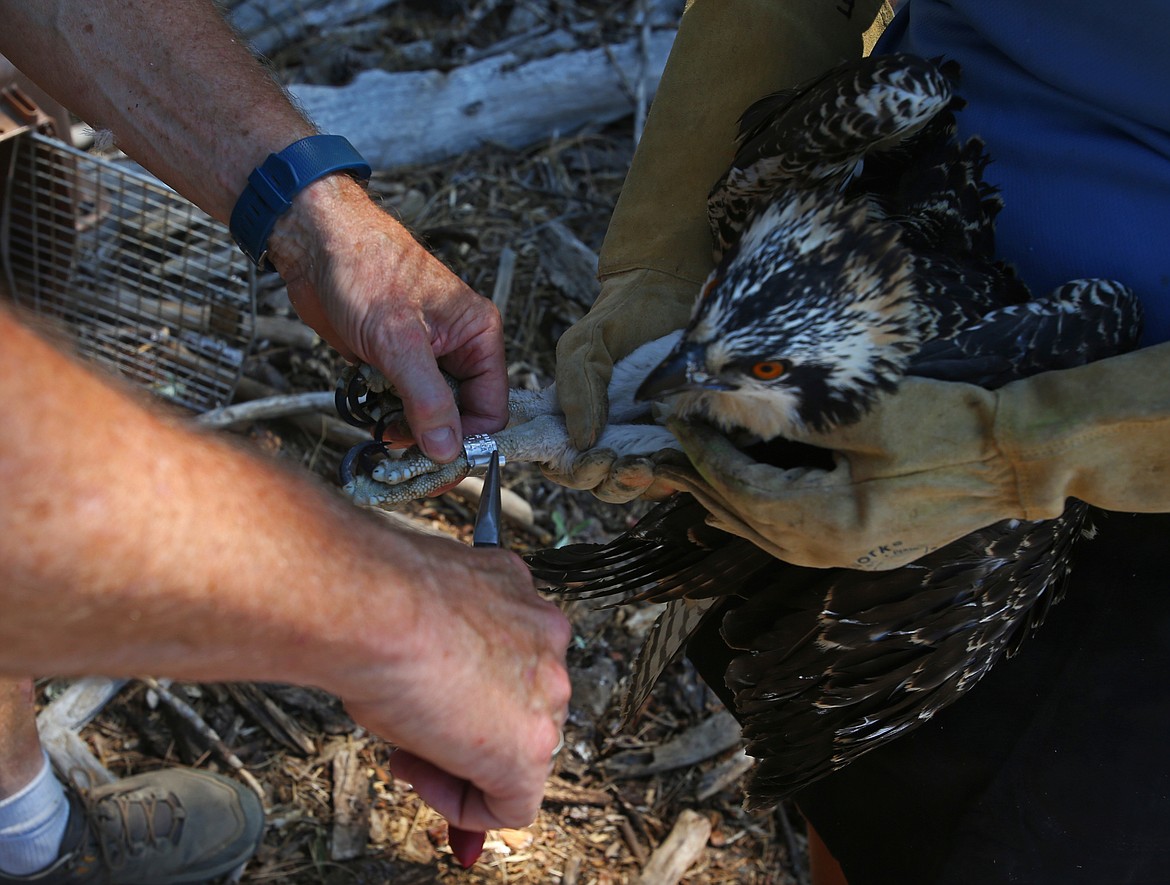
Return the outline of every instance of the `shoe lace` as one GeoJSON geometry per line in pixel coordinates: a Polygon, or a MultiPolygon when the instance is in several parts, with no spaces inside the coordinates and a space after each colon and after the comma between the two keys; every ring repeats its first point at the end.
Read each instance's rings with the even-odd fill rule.
{"type": "Polygon", "coordinates": [[[186,816],[185,812],[177,796],[169,792],[166,797],[118,794],[104,798],[95,810],[95,827],[99,849],[109,868],[114,869],[125,865],[129,860],[157,847],[167,848],[177,846],[181,838],[186,816]]]}

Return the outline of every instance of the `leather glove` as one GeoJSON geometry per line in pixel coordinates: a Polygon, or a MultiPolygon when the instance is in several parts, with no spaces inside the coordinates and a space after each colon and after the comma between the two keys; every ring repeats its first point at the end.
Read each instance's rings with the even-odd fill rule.
{"type": "Polygon", "coordinates": [[[685,466],[686,457],[676,450],[664,449],[649,455],[619,456],[610,448],[593,448],[579,455],[566,471],[557,471],[546,465],[540,465],[546,477],[566,487],[591,491],[595,496],[606,503],[623,504],[640,497],[652,500],[662,500],[677,491],[678,487],[659,476],[660,465],[667,463],[680,467],[685,466]]]}
{"type": "Polygon", "coordinates": [[[599,272],[603,288],[591,312],[563,335],[557,347],[557,382],[560,401],[574,445],[583,452],[594,444],[606,422],[608,384],[613,364],[642,344],[685,325],[700,288],[713,266],[712,242],[706,214],[708,192],[733,159],[739,114],[755,99],[817,75],[834,64],[862,55],[889,19],[889,7],[881,0],[862,0],[847,5],[820,0],[697,0],[687,8],[601,250],[599,272]]]}
{"type": "Polygon", "coordinates": [[[898,567],[986,525],[1008,518],[1043,519],[1059,516],[1070,496],[1111,511],[1170,512],[1170,361],[1170,343],[1074,368],[1041,374],[992,391],[969,385],[909,378],[858,423],[823,434],[810,433],[798,440],[833,450],[837,466],[832,470],[781,470],[752,460],[710,427],[671,423],[697,471],[662,468],[663,478],[692,493],[712,512],[714,524],[749,540],[781,559],[803,566],[882,570],[898,567]]]}

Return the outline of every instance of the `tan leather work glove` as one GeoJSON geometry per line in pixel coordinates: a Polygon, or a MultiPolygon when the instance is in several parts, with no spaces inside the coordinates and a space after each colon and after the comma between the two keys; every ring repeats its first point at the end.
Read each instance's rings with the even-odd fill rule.
{"type": "Polygon", "coordinates": [[[698,472],[662,467],[663,478],[696,495],[712,513],[716,525],[753,542],[782,559],[803,566],[883,570],[898,567],[986,525],[1008,518],[1039,519],[1058,517],[1070,496],[1111,511],[1170,512],[1170,343],[1072,369],[1046,373],[991,391],[965,384],[908,379],[859,423],[825,434],[809,434],[800,440],[835,451],[835,470],[781,470],[753,461],[710,427],[677,423],[671,425],[698,472]]]}
{"type": "Polygon", "coordinates": [[[565,333],[558,344],[556,373],[560,401],[574,445],[583,452],[594,444],[606,422],[608,384],[613,364],[642,344],[685,325],[700,288],[713,265],[711,236],[706,213],[708,192],[733,159],[738,118],[751,102],[769,93],[803,81],[868,49],[888,19],[888,8],[882,0],[862,0],[848,5],[820,0],[697,0],[687,8],[601,251],[599,271],[603,289],[590,313],[565,333]]]}
{"type": "Polygon", "coordinates": [[[566,472],[557,472],[542,464],[541,469],[548,478],[569,488],[589,490],[600,500],[614,504],[623,504],[640,497],[652,500],[660,500],[674,493],[679,488],[659,475],[661,464],[671,464],[677,467],[686,467],[686,456],[678,451],[666,449],[643,456],[619,456],[610,448],[593,448],[581,454],[566,472]]]}

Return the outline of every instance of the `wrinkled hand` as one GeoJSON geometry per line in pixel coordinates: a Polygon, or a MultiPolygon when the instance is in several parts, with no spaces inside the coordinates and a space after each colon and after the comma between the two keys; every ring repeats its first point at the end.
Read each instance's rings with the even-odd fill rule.
{"type": "Polygon", "coordinates": [[[405,403],[405,417],[421,449],[435,461],[446,463],[458,455],[464,435],[499,430],[507,421],[507,385],[501,317],[492,302],[475,292],[419,245],[403,227],[369,200],[361,188],[344,176],[328,176],[301,193],[288,213],[280,219],[270,241],[269,255],[287,283],[290,298],[299,315],[348,359],[369,362],[391,380],[405,403]],[[461,382],[462,418],[439,366],[461,382]]]}
{"type": "Polygon", "coordinates": [[[706,426],[671,423],[698,473],[672,472],[670,479],[700,499],[713,515],[713,524],[753,542],[782,559],[803,566],[883,570],[899,567],[975,530],[1005,518],[1024,517],[1015,469],[995,440],[998,393],[968,385],[907,378],[897,393],[886,397],[859,423],[824,434],[808,433],[797,440],[833,450],[837,466],[831,471],[811,469],[782,470],[755,461],[734,447],[725,436],[706,426]]]}
{"type": "Polygon", "coordinates": [[[570,488],[590,491],[598,498],[606,503],[623,504],[640,497],[655,501],[664,498],[676,491],[677,487],[659,475],[659,467],[664,463],[685,463],[685,457],[675,450],[663,450],[646,455],[619,456],[610,448],[597,448],[581,453],[566,470],[560,470],[548,465],[541,465],[541,470],[548,479],[570,488]]]}
{"type": "MultiPolygon", "coordinates": [[[[540,598],[521,559],[506,551],[468,548],[440,539],[410,536],[411,553],[425,558],[411,569],[413,614],[376,637],[386,651],[371,656],[356,641],[338,692],[355,720],[399,746],[391,761],[395,775],[409,781],[420,796],[454,825],[469,830],[525,826],[535,818],[567,711],[570,691],[564,658],[572,630],[558,609],[540,598]],[[379,666],[386,657],[394,657],[391,667],[379,666]]],[[[370,601],[371,632],[385,619],[373,597],[370,601]]]]}

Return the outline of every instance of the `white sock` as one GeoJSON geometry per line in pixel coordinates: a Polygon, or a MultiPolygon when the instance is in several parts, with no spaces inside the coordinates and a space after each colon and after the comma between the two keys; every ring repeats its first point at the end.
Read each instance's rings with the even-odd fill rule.
{"type": "Polygon", "coordinates": [[[42,769],[30,783],[12,796],[0,801],[0,870],[10,875],[27,875],[48,867],[57,857],[68,820],[69,806],[63,786],[55,777],[46,755],[42,769]]]}

